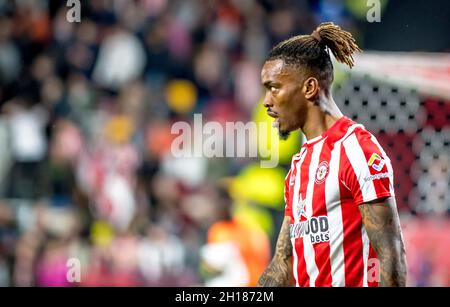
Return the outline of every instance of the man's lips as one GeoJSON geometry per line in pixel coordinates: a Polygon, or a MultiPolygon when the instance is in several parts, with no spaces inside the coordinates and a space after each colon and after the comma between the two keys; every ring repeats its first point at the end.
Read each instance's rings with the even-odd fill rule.
{"type": "Polygon", "coordinates": [[[268,110],[267,113],[270,117],[275,118],[275,120],[272,124],[272,127],[276,127],[275,128],[279,127],[280,123],[279,122],[278,116],[279,117],[278,113],[274,112],[270,110],[268,110]]]}
{"type": "Polygon", "coordinates": [[[277,118],[278,118],[278,113],[271,111],[267,111],[267,113],[270,117],[277,118]]]}

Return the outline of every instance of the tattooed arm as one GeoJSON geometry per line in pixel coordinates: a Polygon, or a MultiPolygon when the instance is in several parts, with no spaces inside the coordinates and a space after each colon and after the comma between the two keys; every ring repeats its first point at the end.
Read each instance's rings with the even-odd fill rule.
{"type": "Polygon", "coordinates": [[[275,254],[272,260],[260,278],[258,284],[259,287],[265,286],[269,287],[284,286],[290,286],[293,284],[292,275],[292,248],[289,231],[290,217],[285,217],[282,225],[276,246],[275,254]]]}
{"type": "Polygon", "coordinates": [[[389,287],[402,286],[406,286],[406,276],[407,268],[405,252],[398,214],[397,212],[394,198],[390,197],[383,200],[378,200],[370,203],[366,203],[359,206],[363,223],[368,235],[371,244],[377,254],[380,264],[380,286],[389,287]]]}

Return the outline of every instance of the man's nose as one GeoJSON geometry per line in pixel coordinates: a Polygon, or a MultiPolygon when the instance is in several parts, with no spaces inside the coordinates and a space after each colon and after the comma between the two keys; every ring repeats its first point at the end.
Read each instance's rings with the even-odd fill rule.
{"type": "Polygon", "coordinates": [[[271,100],[268,96],[267,94],[264,99],[264,103],[263,101],[264,107],[269,108],[273,106],[273,104],[271,100]]]}

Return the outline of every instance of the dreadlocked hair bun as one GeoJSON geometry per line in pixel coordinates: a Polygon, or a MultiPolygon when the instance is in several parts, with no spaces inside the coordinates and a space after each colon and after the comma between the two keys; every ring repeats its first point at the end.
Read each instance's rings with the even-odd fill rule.
{"type": "Polygon", "coordinates": [[[310,37],[314,38],[319,44],[323,44],[330,49],[337,61],[345,64],[352,68],[354,65],[353,53],[362,51],[357,45],[351,33],[341,29],[339,26],[331,22],[326,22],[320,24],[313,32],[310,37]]]}

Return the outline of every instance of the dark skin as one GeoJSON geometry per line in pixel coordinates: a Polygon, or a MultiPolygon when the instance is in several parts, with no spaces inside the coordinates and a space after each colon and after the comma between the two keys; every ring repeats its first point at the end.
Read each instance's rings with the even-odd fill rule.
{"type": "Polygon", "coordinates": [[[292,247],[289,232],[290,217],[285,217],[283,221],[277,242],[275,251],[274,256],[267,268],[260,278],[257,286],[275,287],[282,286],[289,286],[293,285],[292,270],[292,247]]]}
{"type": "Polygon", "coordinates": [[[280,132],[289,132],[301,129],[308,140],[322,134],[338,120],[342,115],[330,95],[326,95],[329,91],[321,88],[317,79],[302,71],[299,68],[284,64],[283,60],[273,60],[265,63],[262,70],[261,76],[262,82],[266,90],[264,101],[264,105],[268,110],[268,114],[276,119],[279,124],[279,128],[280,132]]]}
{"type": "MultiPolygon", "coordinates": [[[[276,118],[275,122],[282,135],[300,128],[308,140],[321,135],[333,125],[342,115],[330,94],[330,88],[321,88],[319,81],[307,72],[298,67],[286,65],[281,59],[266,61],[263,67],[261,75],[262,82],[266,90],[264,105],[267,109],[270,116],[276,118]]],[[[361,204],[359,208],[362,218],[362,222],[368,235],[371,245],[375,250],[380,261],[380,286],[406,286],[406,259],[399,219],[394,198],[390,197],[383,199],[379,199],[373,202],[361,204]]],[[[272,260],[259,280],[258,286],[293,286],[292,269],[292,246],[289,231],[290,217],[285,217],[279,235],[274,256],[272,260]]]]}
{"type": "Polygon", "coordinates": [[[363,222],[371,244],[375,251],[380,261],[380,286],[389,287],[398,287],[406,285],[407,266],[404,246],[398,214],[396,208],[395,200],[392,196],[386,199],[364,204],[359,206],[363,222]]]}

